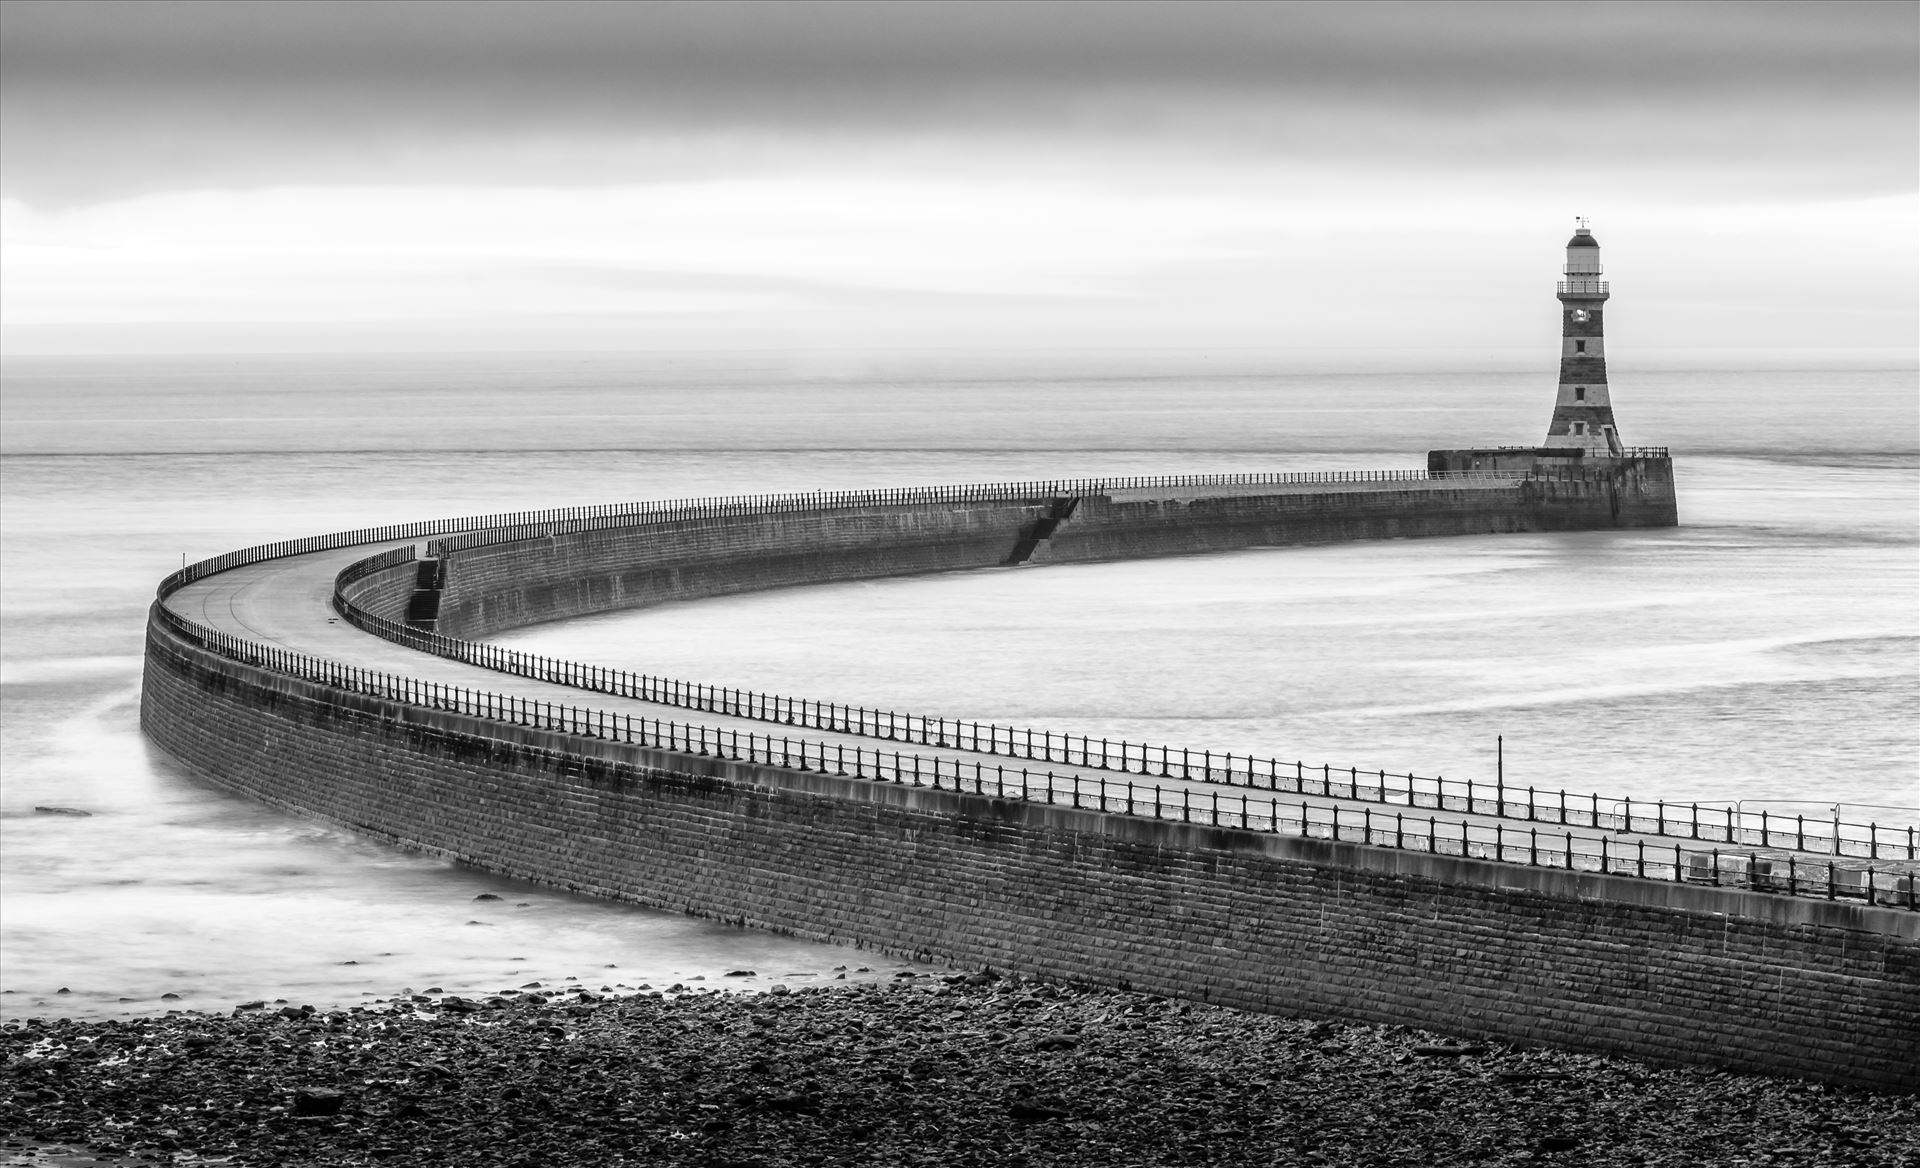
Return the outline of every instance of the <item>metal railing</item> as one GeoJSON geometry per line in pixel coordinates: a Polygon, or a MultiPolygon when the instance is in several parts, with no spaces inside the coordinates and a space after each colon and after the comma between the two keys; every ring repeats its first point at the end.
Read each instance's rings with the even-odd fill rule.
{"type": "MultiPolygon", "coordinates": [[[[1670,459],[1670,448],[1653,446],[1623,448],[1618,455],[1608,452],[1594,457],[1670,459]]],[[[1532,445],[1518,446],[1507,445],[1501,446],[1467,448],[1466,452],[1475,453],[1490,451],[1495,452],[1535,453],[1546,450],[1573,449],[1569,448],[1532,445]]],[[[1597,448],[1579,448],[1591,451],[1597,448]]],[[[1596,449],[1606,451],[1604,446],[1596,449]]],[[[1468,473],[1487,473],[1483,472],[1463,472],[1468,473]]]]}
{"type": "Polygon", "coordinates": [[[802,728],[1069,767],[1230,786],[1255,787],[1417,809],[1454,811],[1531,822],[1840,856],[1913,860],[1920,857],[1920,829],[1740,813],[1736,808],[1626,799],[1549,789],[1331,766],[1169,745],[1141,743],[794,697],[634,672],[534,654],[422,630],[353,605],[344,590],[357,563],[339,573],[334,596],[335,611],[356,627],[397,644],[507,675],[681,709],[802,728]]]}
{"type": "Polygon", "coordinates": [[[1578,279],[1557,282],[1556,290],[1557,294],[1576,295],[1609,295],[1610,282],[1605,280],[1578,279]]]}
{"type": "Polygon", "coordinates": [[[155,601],[154,619],[192,642],[229,659],[333,688],[424,710],[448,713],[591,741],[610,742],[684,755],[1116,814],[1536,866],[1850,900],[1920,911],[1913,874],[1828,861],[1804,863],[1789,855],[1783,874],[1773,858],[1718,849],[1665,848],[1572,831],[1517,830],[1394,811],[1290,803],[1277,792],[1202,795],[1187,787],[1071,775],[855,746],[613,713],[378,672],[259,644],[195,623],[155,601]]]}
{"type": "MultiPolygon", "coordinates": [[[[1265,779],[1271,803],[1290,767],[1292,793],[1512,818],[1576,827],[1584,804],[1589,828],[1642,831],[1647,804],[1601,811],[1613,801],[1558,792],[1552,805],[1541,792],[1526,788],[1524,818],[1513,815],[1522,798],[1519,789],[1374,771],[1288,763],[1223,753],[1099,740],[1101,765],[1091,762],[1094,739],[1049,731],[996,726],[771,695],[631,674],[623,684],[654,695],[647,700],[718,712],[753,710],[761,720],[833,728],[888,740],[944,745],[942,735],[970,743],[973,750],[1026,760],[1253,788],[1265,779]]],[[[817,492],[793,495],[744,496],[554,509],[380,526],[258,545],[188,565],[161,580],[154,611],[167,626],[219,654],[330,685],[355,677],[361,692],[375,692],[399,702],[428,691],[465,693],[477,717],[489,710],[539,709],[543,704],[474,690],[450,690],[413,679],[376,673],[251,642],[197,623],[165,607],[165,598],[191,582],[246,564],[362,544],[475,531],[490,524],[551,525],[619,518],[717,517],[761,508],[852,507],[914,503],[1051,499],[1062,493],[1143,486],[1166,486],[1418,481],[1430,478],[1511,478],[1505,475],[1430,475],[1414,472],[1319,472],[1315,474],[1127,477],[860,492],[817,492]]],[[[1914,856],[1914,833],[1908,828],[1903,840],[1882,839],[1880,828],[1868,826],[1864,852],[1850,830],[1838,830],[1826,840],[1834,855],[1878,860],[1884,854],[1914,856]]],[[[1784,846],[1785,822],[1760,812],[1759,839],[1755,841],[1750,817],[1737,814],[1722,824],[1726,844],[1779,848],[1784,846]]],[[[523,655],[531,677],[557,682],[571,666],[577,679],[603,668],[523,655]]],[[[656,740],[662,726],[669,742],[707,741],[725,730],[654,721],[656,740]]],[[[1881,873],[1863,886],[1867,897],[1904,888],[1912,901],[1911,875],[1881,873]]],[[[1714,842],[1713,808],[1703,820],[1698,806],[1689,805],[1686,839],[1714,842]]],[[[1797,822],[1795,839],[1804,850],[1823,852],[1818,835],[1797,822]]],[[[747,759],[772,750],[773,736],[747,735],[747,759]]],[[[871,753],[875,773],[859,776],[881,778],[886,752],[854,748],[853,761],[871,753]]],[[[1655,832],[1677,821],[1668,816],[1669,804],[1654,803],[1655,832]]],[[[939,772],[940,764],[911,756],[915,776],[939,772]]],[[[836,762],[849,756],[839,744],[811,743],[816,752],[834,751],[836,762]]],[[[782,752],[803,751],[790,736],[780,738],[782,752]]],[[[901,752],[895,751],[893,781],[902,781],[901,752]]],[[[1031,767],[1019,770],[1023,792],[1030,790],[1031,767]]],[[[947,759],[958,782],[966,763],[947,759]]],[[[393,549],[395,564],[411,556],[411,549],[393,549]]],[[[1495,859],[1507,855],[1496,830],[1495,859]]],[[[974,780],[981,783],[985,763],[974,763],[974,780]]],[[[1842,887],[1854,868],[1840,865],[1842,887]]],[[[513,652],[480,645],[494,654],[513,652]]]]}
{"type": "Polygon", "coordinates": [[[1417,470],[1276,472],[1156,476],[1123,476],[841,491],[757,494],[591,505],[428,520],[342,531],[248,547],[186,565],[163,578],[155,591],[162,599],[184,586],[219,572],[267,560],[362,544],[426,538],[504,528],[546,526],[557,532],[559,526],[598,520],[632,518],[665,521],[793,511],[943,503],[1048,501],[1061,496],[1140,488],[1475,480],[1504,481],[1517,476],[1490,472],[1431,472],[1417,470]]]}

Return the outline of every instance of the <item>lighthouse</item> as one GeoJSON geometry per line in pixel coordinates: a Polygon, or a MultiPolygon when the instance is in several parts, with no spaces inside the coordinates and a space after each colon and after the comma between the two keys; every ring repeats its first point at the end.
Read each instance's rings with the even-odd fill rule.
{"type": "Polygon", "coordinates": [[[1565,279],[1556,285],[1562,320],[1562,348],[1557,396],[1545,444],[1549,448],[1580,448],[1598,455],[1620,453],[1622,448],[1609,397],[1603,334],[1604,305],[1609,298],[1609,284],[1604,279],[1599,246],[1583,219],[1566,246],[1565,279]]]}
{"type": "Polygon", "coordinates": [[[1488,490],[1517,490],[1523,503],[1518,518],[1505,526],[1491,525],[1488,531],[1554,531],[1609,527],[1665,527],[1678,525],[1671,456],[1666,447],[1626,447],[1619,436],[1610,399],[1604,352],[1604,307],[1609,298],[1599,247],[1583,218],[1566,246],[1565,278],[1556,287],[1562,315],[1561,361],[1555,405],[1545,442],[1537,446],[1491,446],[1428,450],[1427,473],[1432,478],[1462,484],[1486,480],[1488,490]]]}

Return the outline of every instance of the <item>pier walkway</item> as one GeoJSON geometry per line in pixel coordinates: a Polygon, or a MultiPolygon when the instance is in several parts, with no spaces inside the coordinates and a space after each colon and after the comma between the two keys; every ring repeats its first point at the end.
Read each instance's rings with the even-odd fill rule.
{"type": "Polygon", "coordinates": [[[1108,745],[1071,736],[1028,730],[1024,751],[1013,740],[1018,731],[941,721],[938,735],[925,732],[932,719],[855,716],[818,716],[822,704],[793,699],[735,714],[724,701],[691,710],[686,689],[650,701],[628,676],[595,667],[566,671],[576,685],[519,675],[408,648],[352,626],[334,610],[335,577],[352,562],[422,541],[395,540],[334,548],[238,566],[187,584],[165,598],[166,609],[218,632],[352,669],[426,682],[440,707],[508,717],[519,724],[780,765],[1153,817],[1383,844],[1420,851],[1833,896],[1909,902],[1919,870],[1911,829],[1866,841],[1825,821],[1756,838],[1744,816],[1737,824],[1730,809],[1709,809],[1704,836],[1699,809],[1641,806],[1619,819],[1620,801],[1593,795],[1589,814],[1569,819],[1567,807],[1483,786],[1461,798],[1437,788],[1423,795],[1414,777],[1279,763],[1161,747],[1114,755],[1108,745]],[[1034,755],[1034,734],[1064,747],[1034,755]],[[796,726],[793,712],[804,705],[813,715],[796,726]]]}

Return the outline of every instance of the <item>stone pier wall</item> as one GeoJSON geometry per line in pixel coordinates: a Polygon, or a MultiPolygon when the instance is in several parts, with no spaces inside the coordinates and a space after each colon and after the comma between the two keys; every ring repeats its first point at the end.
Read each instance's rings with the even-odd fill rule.
{"type": "Polygon", "coordinates": [[[1458,485],[1425,483],[1373,484],[1336,490],[1245,491],[1134,499],[1104,495],[1076,496],[1070,518],[1046,524],[1055,503],[953,504],[788,512],[573,531],[451,551],[436,632],[468,639],[547,620],[769,588],[1002,565],[1037,528],[1046,532],[1026,562],[1083,562],[1374,539],[1674,525],[1670,462],[1631,473],[1458,485]]]}
{"type": "Polygon", "coordinates": [[[701,758],[546,733],[356,696],[216,656],[151,622],[141,717],[157,744],[232,790],[511,877],[842,943],[1280,1013],[1412,1025],[1470,1037],[1628,1054],[1909,1091],[1920,1089],[1920,913],[1537,868],[1121,816],[701,758]]]}
{"type": "Polygon", "coordinates": [[[787,586],[993,566],[1009,558],[1023,529],[1046,513],[1046,505],[985,503],[780,512],[587,530],[450,552],[437,630],[450,636],[473,637],[537,622],[674,601],[787,586]]]}
{"type": "MultiPolygon", "coordinates": [[[[1904,1091],[1920,1089],[1920,913],[1855,904],[1556,870],[1133,817],[732,762],[562,735],[365,697],[211,653],[162,618],[150,619],[141,722],[161,748],[234,791],[505,875],[825,940],[1274,1012],[1420,1026],[1460,1035],[1784,1074],[1904,1091]]],[[[441,631],[464,635],[602,610],[782,585],[993,565],[1026,548],[1038,559],[1091,560],[1363,538],[1656,525],[1673,514],[1670,468],[1665,476],[1566,476],[1515,483],[1129,498],[1125,492],[1061,501],[926,504],[742,515],[551,534],[456,549],[447,559],[441,631]]],[[[393,564],[353,581],[354,595],[381,608],[403,604],[413,565],[393,564]]]]}

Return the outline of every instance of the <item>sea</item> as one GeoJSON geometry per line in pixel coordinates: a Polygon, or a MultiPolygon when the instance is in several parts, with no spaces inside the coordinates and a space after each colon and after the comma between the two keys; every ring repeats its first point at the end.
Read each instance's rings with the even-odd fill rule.
{"type": "MultiPolygon", "coordinates": [[[[889,977],[901,960],[503,880],[227,795],[146,742],[138,726],[143,619],[157,581],[181,563],[267,540],[415,519],[621,500],[1105,475],[1422,468],[1428,448],[1536,442],[1551,410],[1553,367],[1530,356],[1297,351],[1188,353],[628,354],[6,358],[0,376],[0,1017],[130,1015],[260,1000],[342,1006],[425,988],[475,992],[541,981],[656,989],[889,977]]],[[[860,704],[1345,767],[1489,780],[1500,766],[1509,785],[1883,823],[1920,823],[1920,401],[1911,352],[1699,353],[1612,363],[1615,406],[1625,440],[1674,450],[1681,525],[1677,529],[1458,537],[952,574],[773,591],[522,629],[501,641],[647,672],[860,704]]]]}

